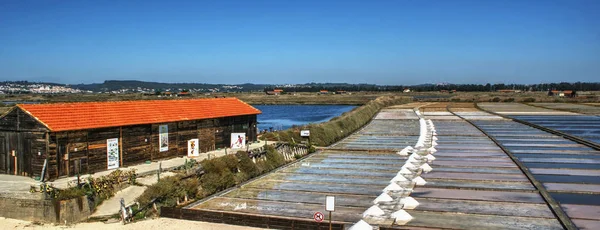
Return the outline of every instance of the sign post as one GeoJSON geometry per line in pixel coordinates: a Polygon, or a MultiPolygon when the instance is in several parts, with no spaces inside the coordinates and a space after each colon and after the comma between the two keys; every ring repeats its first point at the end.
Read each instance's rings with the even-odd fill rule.
{"type": "Polygon", "coordinates": [[[332,230],[332,213],[335,209],[335,196],[326,196],[326,211],[330,212],[329,213],[329,229],[332,230]]]}
{"type": "Polygon", "coordinates": [[[308,139],[308,143],[310,146],[310,130],[301,130],[300,135],[302,137],[307,137],[308,139]]]}

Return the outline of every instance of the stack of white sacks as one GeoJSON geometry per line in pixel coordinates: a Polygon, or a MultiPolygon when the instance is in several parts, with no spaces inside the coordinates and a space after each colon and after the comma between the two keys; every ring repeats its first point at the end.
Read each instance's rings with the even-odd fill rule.
{"type": "MultiPolygon", "coordinates": [[[[424,185],[427,183],[419,174],[433,171],[429,164],[436,158],[431,154],[436,152],[435,146],[437,146],[437,134],[434,126],[431,120],[427,120],[420,118],[420,135],[414,147],[408,146],[396,153],[402,156],[408,156],[408,158],[395,177],[390,180],[390,184],[383,189],[383,193],[373,201],[374,205],[372,206],[363,213],[363,219],[351,227],[350,230],[373,230],[372,226],[368,224],[369,220],[375,220],[371,222],[379,222],[376,220],[386,220],[393,219],[395,225],[403,225],[412,220],[412,216],[404,210],[410,210],[416,208],[420,203],[410,196],[412,189],[415,185],[424,185]]],[[[420,111],[415,111],[419,117],[421,117],[420,111]]]]}

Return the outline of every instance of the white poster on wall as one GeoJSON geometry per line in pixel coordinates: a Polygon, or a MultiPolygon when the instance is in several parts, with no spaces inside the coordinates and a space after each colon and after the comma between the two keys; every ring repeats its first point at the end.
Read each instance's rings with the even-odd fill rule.
{"type": "Polygon", "coordinates": [[[160,125],[159,128],[159,144],[160,152],[167,151],[168,151],[168,125],[160,125]]]}
{"type": "Polygon", "coordinates": [[[190,139],[192,140],[188,140],[188,156],[199,156],[199,139],[190,139]]]}
{"type": "Polygon", "coordinates": [[[117,138],[113,138],[111,139],[107,139],[107,169],[112,169],[119,168],[119,139],[117,138]]]}
{"type": "Polygon", "coordinates": [[[231,133],[231,145],[230,145],[232,149],[239,148],[244,148],[245,146],[246,138],[246,134],[244,133],[231,133]]]}

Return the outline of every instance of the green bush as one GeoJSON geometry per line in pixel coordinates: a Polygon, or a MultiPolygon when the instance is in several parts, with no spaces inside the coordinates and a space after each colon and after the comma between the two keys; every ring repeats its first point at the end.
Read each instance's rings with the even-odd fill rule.
{"type": "Polygon", "coordinates": [[[231,154],[232,155],[228,155],[218,158],[214,159],[222,162],[227,167],[221,170],[228,170],[229,172],[236,173],[238,172],[238,159],[235,155],[231,154]]]}
{"type": "Polygon", "coordinates": [[[267,171],[270,171],[283,165],[286,163],[285,160],[281,154],[279,154],[273,146],[267,146],[266,151],[266,153],[267,171]]]}
{"type": "Polygon", "coordinates": [[[537,100],[535,98],[529,97],[530,98],[525,98],[523,101],[523,102],[528,103],[534,102],[537,100]]]}
{"type": "Polygon", "coordinates": [[[176,205],[178,199],[180,200],[187,195],[191,199],[196,199],[198,192],[198,188],[201,182],[196,178],[183,179],[178,176],[173,176],[171,177],[162,178],[155,184],[148,187],[141,196],[136,199],[142,206],[149,205],[155,198],[159,206],[165,206],[172,207],[176,205]]]}
{"type": "Polygon", "coordinates": [[[225,171],[221,174],[212,172],[203,175],[200,180],[203,193],[204,196],[210,195],[222,190],[226,189],[235,185],[236,183],[235,177],[233,173],[229,171],[225,171]]]}
{"type": "Polygon", "coordinates": [[[57,190],[55,199],[60,200],[69,200],[75,198],[81,197],[88,194],[87,190],[86,189],[82,187],[82,188],[77,187],[73,187],[63,190],[58,191],[57,190]]]}
{"type": "Polygon", "coordinates": [[[249,179],[259,175],[260,171],[256,164],[254,163],[250,157],[248,157],[247,153],[243,151],[240,151],[236,154],[239,159],[239,170],[247,176],[247,179],[249,179]]]}
{"type": "Polygon", "coordinates": [[[205,195],[209,195],[214,193],[228,188],[233,186],[238,183],[241,178],[237,177],[239,161],[235,155],[227,155],[222,157],[209,160],[203,160],[201,164],[205,173],[201,178],[200,181],[204,196],[205,195]]]}
{"type": "Polygon", "coordinates": [[[205,173],[215,173],[220,174],[223,170],[227,169],[227,165],[225,161],[224,161],[219,158],[215,158],[213,159],[209,159],[211,160],[206,159],[202,161],[201,162],[202,169],[203,169],[205,173]]]}
{"type": "Polygon", "coordinates": [[[260,139],[262,140],[273,141],[277,141],[278,139],[278,138],[275,134],[274,132],[267,132],[269,133],[265,133],[261,135],[260,139]]]}

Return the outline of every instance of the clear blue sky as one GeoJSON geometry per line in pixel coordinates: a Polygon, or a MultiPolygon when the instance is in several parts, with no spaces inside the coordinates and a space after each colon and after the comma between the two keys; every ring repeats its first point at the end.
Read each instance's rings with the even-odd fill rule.
{"type": "Polygon", "coordinates": [[[457,83],[532,83],[569,81],[600,81],[600,0],[471,0],[459,0],[319,1],[289,1],[223,0],[171,1],[129,0],[107,1],[83,0],[72,1],[2,0],[0,4],[0,80],[50,81],[64,83],[90,83],[113,79],[129,79],[164,82],[249,83],[279,83],[336,82],[388,84],[412,84],[446,82],[457,83]]]}

